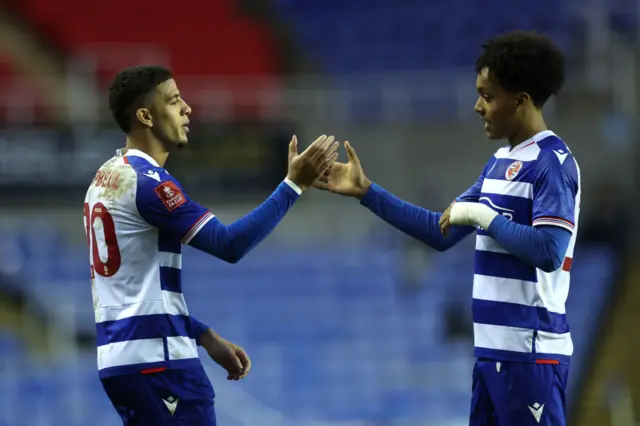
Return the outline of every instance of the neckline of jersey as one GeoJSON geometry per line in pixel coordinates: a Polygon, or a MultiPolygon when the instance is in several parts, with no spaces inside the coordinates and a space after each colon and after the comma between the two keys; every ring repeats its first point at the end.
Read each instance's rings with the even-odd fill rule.
{"type": "Polygon", "coordinates": [[[146,160],[154,166],[156,167],[160,167],[158,163],[151,156],[146,153],[142,151],[137,149],[133,149],[121,148],[116,151],[116,155],[121,157],[128,156],[137,156],[142,158],[146,160]]]}
{"type": "Polygon", "coordinates": [[[536,143],[548,137],[552,136],[556,136],[554,132],[550,130],[545,130],[536,134],[530,138],[522,142],[511,149],[509,153],[513,153],[535,142],[536,143]]]}

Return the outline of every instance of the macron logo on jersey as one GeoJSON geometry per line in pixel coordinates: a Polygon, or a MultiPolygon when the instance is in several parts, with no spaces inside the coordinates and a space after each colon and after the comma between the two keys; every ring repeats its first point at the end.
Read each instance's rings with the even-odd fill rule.
{"type": "Polygon", "coordinates": [[[174,182],[170,181],[161,184],[156,187],[155,191],[165,206],[170,212],[178,208],[186,202],[186,199],[184,195],[174,182]]]}
{"type": "Polygon", "coordinates": [[[566,159],[568,155],[568,153],[567,153],[562,150],[553,150],[560,162],[560,164],[563,164],[566,159]]]}
{"type": "Polygon", "coordinates": [[[143,175],[149,177],[159,182],[161,182],[161,179],[159,173],[156,171],[149,170],[143,175]]]}

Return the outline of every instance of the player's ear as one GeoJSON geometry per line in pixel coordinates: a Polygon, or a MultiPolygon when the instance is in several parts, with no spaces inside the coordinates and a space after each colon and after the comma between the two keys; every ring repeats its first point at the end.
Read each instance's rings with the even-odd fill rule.
{"type": "Polygon", "coordinates": [[[516,109],[520,109],[524,108],[532,102],[531,98],[529,94],[525,92],[521,92],[516,95],[516,109]]]}
{"type": "Polygon", "coordinates": [[[143,126],[151,128],[153,125],[153,118],[150,110],[146,108],[141,108],[137,109],[135,114],[137,119],[143,126]]]}

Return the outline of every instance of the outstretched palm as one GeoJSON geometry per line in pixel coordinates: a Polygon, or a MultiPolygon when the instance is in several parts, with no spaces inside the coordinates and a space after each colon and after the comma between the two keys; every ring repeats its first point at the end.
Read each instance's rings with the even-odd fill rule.
{"type": "Polygon", "coordinates": [[[350,196],[360,198],[365,194],[371,183],[366,177],[356,153],[349,143],[345,142],[344,146],[348,156],[349,161],[346,163],[336,162],[313,184],[317,188],[345,196],[350,196]]]}

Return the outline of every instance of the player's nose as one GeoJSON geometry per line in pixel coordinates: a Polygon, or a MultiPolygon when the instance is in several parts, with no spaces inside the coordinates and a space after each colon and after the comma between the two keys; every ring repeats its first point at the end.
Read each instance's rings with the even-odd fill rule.
{"type": "Polygon", "coordinates": [[[190,115],[192,111],[191,107],[185,102],[184,105],[183,114],[186,115],[190,115]]]}
{"type": "Polygon", "coordinates": [[[482,115],[484,115],[484,108],[482,107],[482,103],[480,97],[476,102],[474,106],[474,111],[479,114],[482,115]]]}

